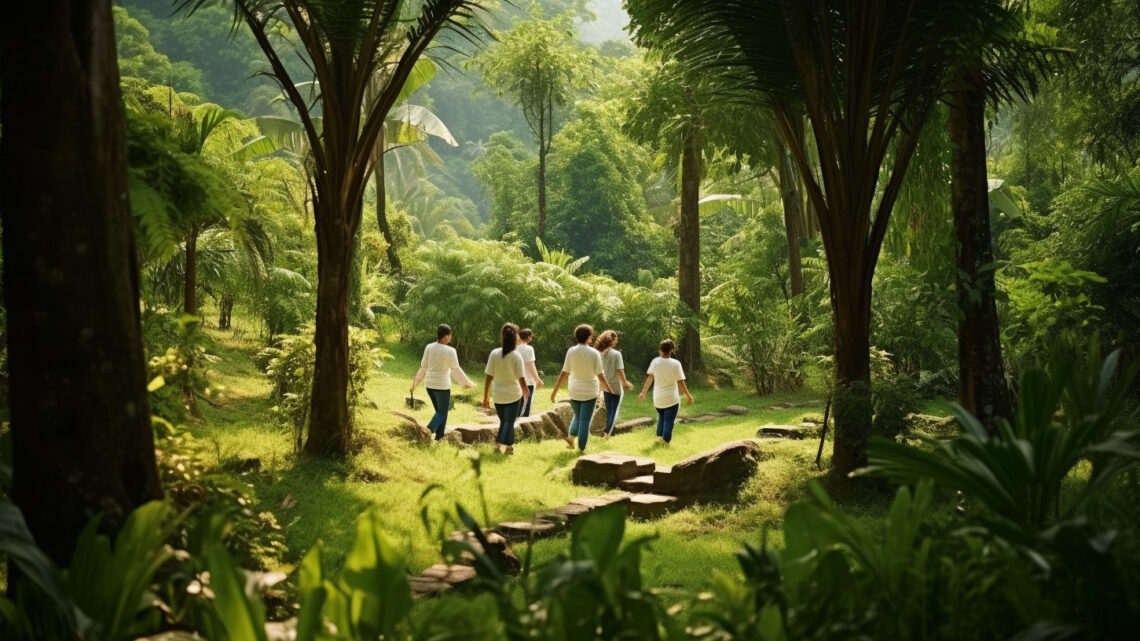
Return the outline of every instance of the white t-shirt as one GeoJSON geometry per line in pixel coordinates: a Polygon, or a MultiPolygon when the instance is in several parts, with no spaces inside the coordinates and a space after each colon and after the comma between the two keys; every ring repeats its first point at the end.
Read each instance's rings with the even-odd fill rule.
{"type": "Polygon", "coordinates": [[[622,354],[616,348],[611,348],[602,353],[603,368],[603,372],[606,379],[614,393],[619,395],[623,394],[623,388],[621,384],[621,380],[618,375],[618,370],[624,370],[624,364],[622,354]]]}
{"type": "Polygon", "coordinates": [[[527,386],[536,385],[537,381],[531,375],[526,365],[535,362],[536,358],[534,349],[530,344],[519,344],[516,348],[522,358],[524,366],[523,375],[527,386]]]}
{"type": "Polygon", "coordinates": [[[686,379],[681,363],[676,358],[668,358],[656,357],[650,364],[646,374],[654,376],[653,389],[654,408],[663,409],[671,407],[680,403],[681,397],[677,382],[686,379]]]}
{"type": "Polygon", "coordinates": [[[600,394],[600,383],[597,377],[603,372],[602,362],[600,353],[592,347],[584,344],[579,344],[568,349],[565,356],[563,371],[569,373],[568,390],[571,400],[580,401],[595,400],[600,394]]]}
{"type": "Polygon", "coordinates": [[[436,342],[426,345],[421,362],[421,367],[425,368],[424,384],[426,388],[438,390],[450,390],[452,383],[452,370],[460,368],[455,348],[436,342]]]}
{"type": "Polygon", "coordinates": [[[494,402],[498,404],[507,404],[515,402],[522,398],[522,392],[517,381],[523,377],[523,361],[518,349],[512,350],[506,357],[502,357],[502,348],[496,348],[490,353],[484,373],[493,376],[492,393],[494,402]]]}

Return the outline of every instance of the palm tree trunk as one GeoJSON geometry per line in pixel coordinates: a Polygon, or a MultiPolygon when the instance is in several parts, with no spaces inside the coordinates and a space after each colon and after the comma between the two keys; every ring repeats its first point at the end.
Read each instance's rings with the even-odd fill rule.
{"type": "Polygon", "coordinates": [[[545,243],[546,219],[546,162],[548,147],[546,144],[540,141],[539,154],[539,164],[537,174],[538,200],[538,214],[537,237],[545,243]]]}
{"type": "Polygon", "coordinates": [[[832,410],[835,423],[835,440],[831,465],[832,480],[840,487],[847,485],[849,473],[867,464],[866,445],[872,429],[872,409],[870,375],[870,357],[871,281],[869,270],[834,268],[830,266],[848,264],[842,256],[828,255],[832,283],[831,292],[834,318],[835,386],[833,393],[832,410]]]}
{"type": "Polygon", "coordinates": [[[69,564],[76,536],[91,517],[102,512],[101,529],[115,531],[130,510],[163,494],[156,468],[139,322],[138,273],[127,191],[124,112],[120,92],[110,0],[47,0],[41,3],[10,6],[0,24],[0,116],[5,130],[0,141],[0,222],[3,228],[4,296],[8,314],[11,421],[14,451],[12,494],[38,543],[60,566],[69,564]]]}
{"type": "Polygon", "coordinates": [[[955,234],[958,242],[956,287],[960,313],[959,328],[959,403],[977,416],[993,431],[997,418],[1012,418],[1012,407],[1004,371],[995,298],[995,286],[989,212],[985,141],[984,98],[980,92],[968,88],[952,97],[950,111],[950,139],[954,149],[952,160],[952,206],[955,234]]]}
{"type": "Polygon", "coordinates": [[[322,201],[317,201],[315,210],[318,259],[317,303],[314,341],[315,356],[309,432],[304,447],[306,453],[320,456],[345,457],[349,452],[352,436],[352,422],[347,402],[349,379],[348,343],[349,309],[352,273],[353,242],[360,219],[359,202],[354,216],[351,212],[340,216],[322,201]]]}
{"type": "Polygon", "coordinates": [[[803,292],[802,260],[800,250],[800,241],[802,236],[801,225],[803,215],[800,196],[796,181],[796,174],[785,146],[780,142],[777,147],[779,184],[784,210],[784,218],[789,259],[789,277],[792,297],[797,296],[803,292]]]}
{"type": "Polygon", "coordinates": [[[685,333],[681,341],[679,352],[683,361],[691,371],[702,371],[704,367],[699,328],[701,308],[699,192],[702,173],[701,150],[694,134],[690,133],[684,138],[682,154],[680,218],[677,229],[679,253],[679,266],[678,279],[679,297],[691,318],[685,322],[685,333]]]}
{"type": "Polygon", "coordinates": [[[199,233],[198,225],[193,225],[187,237],[186,244],[184,283],[184,314],[197,315],[196,282],[196,245],[199,233]]]}

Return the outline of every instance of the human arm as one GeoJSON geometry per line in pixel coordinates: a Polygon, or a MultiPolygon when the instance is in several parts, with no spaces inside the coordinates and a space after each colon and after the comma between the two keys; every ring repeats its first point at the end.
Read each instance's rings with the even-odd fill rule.
{"type": "Polygon", "coordinates": [[[414,393],[414,391],[419,382],[423,379],[426,373],[427,369],[426,365],[422,365],[416,374],[414,378],[410,388],[409,393],[414,393]]]}
{"type": "Polygon", "coordinates": [[[536,381],[536,387],[541,387],[545,384],[539,375],[534,363],[534,361],[528,361],[525,366],[532,379],[536,381]]]}
{"type": "Polygon", "coordinates": [[[653,374],[648,374],[642,390],[639,395],[639,400],[644,401],[646,393],[652,384],[654,380],[653,374]]]}
{"type": "Polygon", "coordinates": [[[601,388],[606,392],[612,394],[617,394],[611,387],[603,374],[599,373],[597,376],[600,382],[601,388]]]}
{"type": "Polygon", "coordinates": [[[464,372],[462,368],[457,365],[452,368],[452,377],[466,389],[472,389],[475,385],[464,372]]]}
{"type": "Polygon", "coordinates": [[[484,394],[482,404],[483,408],[490,408],[489,395],[489,391],[494,377],[490,374],[486,374],[485,377],[484,394]]]}
{"type": "Polygon", "coordinates": [[[680,390],[686,397],[689,404],[691,405],[694,403],[694,399],[688,390],[684,379],[682,379],[677,381],[677,384],[680,390]]]}
{"type": "Polygon", "coordinates": [[[567,371],[562,371],[559,376],[552,390],[550,398],[552,402],[555,402],[555,398],[558,391],[563,383],[569,375],[567,371]]]}
{"type": "Polygon", "coordinates": [[[634,388],[634,386],[631,382],[627,380],[624,374],[624,369],[618,369],[617,372],[619,378],[621,382],[621,385],[624,389],[629,390],[634,388]]]}

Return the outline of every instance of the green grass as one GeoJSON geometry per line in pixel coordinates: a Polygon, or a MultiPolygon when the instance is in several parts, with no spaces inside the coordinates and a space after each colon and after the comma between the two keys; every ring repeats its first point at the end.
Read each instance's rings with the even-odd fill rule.
{"type": "MultiPolygon", "coordinates": [[[[273,423],[268,381],[252,364],[259,342],[213,331],[218,359],[211,366],[210,380],[224,387],[220,402],[203,406],[203,420],[191,427],[193,448],[211,476],[243,485],[255,502],[254,511],[271,511],[282,526],[288,550],[284,564],[294,564],[318,539],[324,544],[330,564],[337,565],[349,547],[359,514],[373,506],[382,514],[390,535],[402,544],[412,573],[440,561],[439,537],[456,527],[450,519],[459,503],[481,521],[521,520],[579,497],[600,494],[604,489],[573,486],[568,475],[577,455],[561,441],[520,441],[511,457],[496,454],[490,446],[458,448],[449,444],[418,445],[402,440],[393,432],[399,421],[388,409],[404,410],[404,398],[419,364],[419,347],[389,346],[393,357],[370,379],[356,426],[363,448],[351,461],[341,463],[295,458],[290,435],[273,423]],[[261,470],[237,476],[226,463],[256,457],[261,461],[261,470]],[[482,473],[476,477],[471,459],[477,458],[482,473]],[[420,512],[426,513],[432,532],[425,529],[420,512]]],[[[758,543],[766,530],[772,543],[781,544],[780,524],[787,504],[805,496],[807,481],[820,475],[813,465],[818,441],[764,440],[761,448],[770,454],[734,505],[697,505],[648,523],[629,523],[626,536],[657,536],[644,563],[647,584],[691,593],[703,588],[712,570],[731,572],[736,568],[732,554],[745,541],[758,543]]],[[[696,405],[682,407],[681,417],[714,412],[734,404],[750,407],[751,413],[704,423],[678,423],[670,447],[655,446],[654,430],[649,426],[605,441],[591,437],[587,452],[609,451],[649,457],[665,465],[732,440],[752,437],[764,423],[796,423],[805,414],[819,414],[823,408],[809,407],[771,411],[766,407],[781,401],[820,398],[810,393],[758,398],[742,390],[695,387],[696,405]]],[[[650,402],[641,403],[629,392],[622,407],[621,420],[656,415],[650,402]]],[[[565,536],[535,544],[534,563],[550,558],[566,546],[565,536]]],[[[480,422],[473,404],[456,402],[449,425],[480,422]]],[[[475,402],[481,399],[482,367],[466,364],[466,372],[481,385],[472,391],[475,402]]],[[[535,413],[550,408],[549,385],[536,393],[535,413]]],[[[423,424],[431,417],[430,408],[413,412],[423,424]]],[[[871,505],[868,513],[881,513],[882,505],[871,505]]],[[[634,375],[637,392],[643,379],[634,375]]],[[[831,444],[825,446],[825,467],[831,444]]]]}

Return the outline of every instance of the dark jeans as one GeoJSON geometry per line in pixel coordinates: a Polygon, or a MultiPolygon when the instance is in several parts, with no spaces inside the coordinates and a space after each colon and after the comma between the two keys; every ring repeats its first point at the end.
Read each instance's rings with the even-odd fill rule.
{"type": "Polygon", "coordinates": [[[613,430],[623,396],[622,394],[612,394],[607,392],[603,392],[606,410],[606,417],[605,434],[612,435],[613,430]]]}
{"type": "Polygon", "coordinates": [[[589,434],[592,417],[596,404],[596,400],[581,401],[569,400],[573,411],[573,418],[569,430],[569,436],[573,437],[577,436],[579,450],[584,451],[589,434]]]}
{"type": "Polygon", "coordinates": [[[427,427],[430,432],[434,433],[436,440],[441,440],[444,436],[448,414],[450,407],[450,389],[446,390],[441,390],[426,388],[427,393],[432,403],[435,413],[429,422],[427,427]]]}
{"type": "Polygon", "coordinates": [[[511,403],[503,404],[495,403],[496,412],[500,420],[500,426],[498,434],[496,438],[496,442],[509,446],[513,446],[514,440],[514,430],[515,422],[522,408],[523,399],[511,403]]]}
{"type": "Polygon", "coordinates": [[[528,385],[529,394],[526,399],[523,400],[523,408],[520,414],[521,417],[526,417],[530,416],[531,412],[532,403],[534,395],[535,385],[528,385]]]}
{"type": "Polygon", "coordinates": [[[671,441],[674,424],[679,410],[679,403],[667,408],[657,408],[658,417],[657,428],[657,436],[662,438],[667,443],[671,441]]]}

